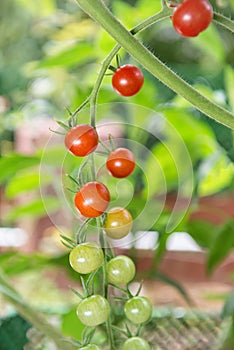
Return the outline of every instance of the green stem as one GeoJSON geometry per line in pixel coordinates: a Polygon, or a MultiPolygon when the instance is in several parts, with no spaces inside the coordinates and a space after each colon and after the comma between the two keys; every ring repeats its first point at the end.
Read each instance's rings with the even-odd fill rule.
{"type": "MultiPolygon", "coordinates": [[[[119,44],[143,66],[151,73],[171,89],[183,97],[199,110],[211,118],[222,124],[234,129],[234,116],[232,113],[218,105],[202,95],[196,90],[181,78],[156,57],[133,36],[116,18],[105,5],[102,0],[77,0],[80,6],[86,13],[103,26],[103,27],[119,44]]],[[[95,101],[94,96],[92,101],[95,101]]]]}
{"type": "MultiPolygon", "coordinates": [[[[115,57],[121,48],[121,45],[117,44],[105,59],[102,64],[102,66],[97,79],[93,88],[91,95],[90,104],[92,104],[91,118],[91,122],[95,127],[95,122],[94,118],[95,118],[97,99],[98,95],[102,82],[107,70],[109,69],[112,61],[115,57]]],[[[164,19],[168,17],[172,12],[169,8],[164,8],[163,10],[156,14],[148,18],[140,23],[136,26],[130,31],[132,35],[134,35],[138,33],[159,21],[164,19]]]]}
{"type": "Polygon", "coordinates": [[[39,312],[35,310],[27,304],[11,285],[4,274],[0,270],[0,291],[7,301],[11,303],[22,316],[24,318],[31,324],[49,338],[56,344],[58,350],[75,350],[74,346],[65,342],[65,340],[60,332],[45,320],[45,319],[39,312]]]}

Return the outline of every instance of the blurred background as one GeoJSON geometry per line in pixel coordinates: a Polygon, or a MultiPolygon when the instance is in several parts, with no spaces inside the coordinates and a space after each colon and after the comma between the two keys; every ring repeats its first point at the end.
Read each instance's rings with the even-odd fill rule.
{"type": "MultiPolygon", "coordinates": [[[[78,278],[68,266],[68,250],[60,243],[60,233],[73,238],[79,226],[78,216],[72,207],[73,194],[65,189],[73,186],[65,174],[76,176],[81,162],[65,152],[62,136],[50,130],[61,131],[56,121],[66,122],[69,116],[67,109],[74,111],[90,94],[102,62],[115,44],[111,37],[81,11],[74,0],[43,0],[34,3],[24,0],[0,0],[0,129],[0,269],[12,282],[24,299],[60,325],[64,334],[79,339],[82,327],[75,318],[76,297],[70,292],[69,286],[78,284],[78,278]]],[[[234,319],[234,257],[233,253],[234,241],[234,165],[233,131],[215,122],[196,110],[182,98],[176,95],[145,70],[144,88],[136,95],[128,99],[118,96],[112,88],[110,75],[105,77],[100,91],[97,117],[99,134],[102,139],[111,131],[116,143],[133,148],[138,160],[137,168],[127,181],[117,182],[103,170],[103,157],[97,156],[99,175],[110,188],[114,204],[126,206],[135,218],[133,233],[116,248],[131,255],[138,267],[138,278],[145,277],[144,294],[149,296],[157,308],[154,317],[176,320],[185,317],[191,308],[206,316],[210,323],[209,331],[200,332],[205,341],[200,346],[184,342],[178,349],[208,349],[207,344],[214,350],[223,325],[221,315],[230,326],[230,319],[234,319]],[[210,333],[214,335],[211,342],[210,333]]],[[[230,111],[234,111],[234,39],[232,33],[214,24],[196,38],[188,39],[180,37],[174,30],[169,19],[152,26],[137,36],[154,54],[203,94],[230,111]]],[[[13,305],[0,298],[0,317],[4,320],[0,328],[0,350],[23,349],[24,343],[27,349],[53,349],[53,345],[45,345],[43,336],[33,333],[25,336],[29,325],[17,315],[13,305]],[[10,343],[12,328],[7,339],[6,325],[25,330],[17,337],[17,344],[10,343]]],[[[161,9],[161,2],[145,0],[106,0],[114,13],[128,29],[161,9]]],[[[233,16],[234,0],[211,0],[215,10],[229,17],[233,16]]],[[[138,64],[121,49],[120,58],[121,64],[138,64]]],[[[85,109],[79,116],[81,123],[89,120],[89,110],[85,109]]],[[[167,349],[172,345],[161,342],[161,349],[167,349]]],[[[95,234],[95,228],[89,227],[90,235],[95,234]]]]}

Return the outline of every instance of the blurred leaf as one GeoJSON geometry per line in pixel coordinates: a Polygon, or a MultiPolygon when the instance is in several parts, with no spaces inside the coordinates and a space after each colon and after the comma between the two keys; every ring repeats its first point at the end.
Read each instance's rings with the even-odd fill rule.
{"type": "Polygon", "coordinates": [[[25,0],[18,0],[18,2],[22,4],[25,8],[33,12],[34,14],[39,15],[47,15],[52,14],[54,13],[56,9],[56,5],[55,0],[41,0],[40,3],[36,2],[29,1],[25,0]]]}
{"type": "Polygon", "coordinates": [[[68,67],[77,66],[81,65],[81,64],[89,62],[95,59],[96,59],[96,55],[91,44],[84,43],[80,42],[78,42],[78,43],[63,50],[57,54],[52,55],[47,57],[43,60],[39,62],[37,67],[40,68],[50,68],[60,66],[68,67]]]}
{"type": "Polygon", "coordinates": [[[234,316],[234,292],[231,292],[228,296],[223,307],[221,314],[222,319],[224,319],[230,317],[230,316],[234,316]]]}
{"type": "Polygon", "coordinates": [[[208,254],[207,267],[209,273],[212,273],[215,268],[230,252],[234,247],[234,220],[230,220],[230,221],[224,224],[219,230],[214,238],[214,239],[210,247],[210,250],[208,254]]]}
{"type": "Polygon", "coordinates": [[[49,196],[48,196],[44,198],[43,197],[43,201],[40,199],[36,199],[26,204],[20,205],[16,207],[15,207],[9,211],[4,219],[8,222],[10,221],[11,222],[16,220],[22,217],[29,216],[34,219],[39,218],[48,214],[56,211],[60,208],[60,204],[57,198],[49,196]]]}
{"type": "Polygon", "coordinates": [[[51,262],[51,258],[43,256],[44,255],[34,253],[33,255],[27,255],[19,253],[15,251],[12,252],[3,254],[0,257],[0,265],[5,274],[10,275],[14,275],[18,274],[23,273],[26,271],[43,268],[45,265],[51,262]]]}
{"type": "Polygon", "coordinates": [[[41,186],[47,183],[49,179],[49,177],[44,175],[40,177],[39,174],[35,173],[28,173],[22,174],[21,172],[14,177],[13,177],[7,185],[6,188],[5,192],[7,197],[9,198],[13,198],[20,194],[25,192],[27,191],[31,191],[38,190],[40,185],[41,186]]]}
{"type": "Polygon", "coordinates": [[[220,35],[217,35],[217,30],[215,26],[211,25],[209,27],[193,40],[193,44],[202,49],[206,54],[204,57],[202,64],[207,67],[207,69],[214,64],[218,68],[216,69],[220,68],[224,60],[225,56],[225,50],[222,39],[220,35]]]}
{"type": "Polygon", "coordinates": [[[225,82],[226,90],[228,98],[229,103],[232,108],[233,111],[234,109],[234,88],[233,90],[234,84],[234,69],[230,66],[226,66],[225,69],[225,82]]]}
{"type": "Polygon", "coordinates": [[[21,350],[25,347],[24,346],[28,341],[26,334],[28,330],[31,326],[24,319],[17,315],[17,316],[10,317],[5,319],[1,320],[0,325],[1,350],[21,350]]]}
{"type": "Polygon", "coordinates": [[[217,228],[212,225],[212,224],[205,221],[189,221],[186,226],[186,232],[188,232],[195,241],[203,248],[209,248],[216,234],[216,232],[217,228]]]}
{"type": "Polygon", "coordinates": [[[199,180],[198,192],[200,196],[205,196],[213,194],[218,192],[223,189],[227,187],[232,183],[234,176],[234,166],[221,152],[217,152],[212,155],[202,162],[199,168],[198,176],[200,177],[199,180]]]}
{"type": "Polygon", "coordinates": [[[135,23],[135,19],[137,11],[137,8],[132,6],[128,3],[125,1],[114,1],[113,4],[113,11],[116,16],[123,22],[125,27],[126,27],[130,30],[133,27],[135,23]]]}
{"type": "Polygon", "coordinates": [[[30,157],[31,156],[25,156],[17,154],[11,154],[13,155],[5,156],[2,158],[0,158],[0,170],[1,168],[0,175],[0,184],[2,184],[8,181],[11,177],[15,176],[15,174],[23,169],[31,167],[35,165],[39,165],[39,163],[40,159],[38,157],[34,156],[30,157]]]}
{"type": "Polygon", "coordinates": [[[67,336],[73,337],[75,339],[79,341],[82,341],[82,333],[85,328],[85,327],[78,318],[76,312],[76,307],[74,310],[73,308],[70,312],[63,316],[62,321],[62,332],[67,336]]]}

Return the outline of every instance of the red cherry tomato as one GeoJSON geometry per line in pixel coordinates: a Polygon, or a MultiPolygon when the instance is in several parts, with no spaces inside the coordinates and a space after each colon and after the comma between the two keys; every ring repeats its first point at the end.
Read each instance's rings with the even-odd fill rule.
{"type": "Polygon", "coordinates": [[[180,35],[187,37],[194,37],[207,28],[211,22],[213,17],[213,9],[209,1],[205,0],[185,0],[175,8],[172,17],[172,22],[175,29],[180,35]]]}
{"type": "Polygon", "coordinates": [[[78,192],[75,197],[75,205],[81,214],[86,217],[91,218],[97,217],[103,214],[106,210],[109,204],[110,200],[110,195],[109,191],[105,185],[101,183],[93,181],[95,182],[89,182],[84,185],[78,192]]]}
{"type": "Polygon", "coordinates": [[[124,178],[130,175],[133,171],[135,167],[135,158],[132,152],[129,150],[125,148],[117,148],[117,149],[110,153],[106,162],[106,166],[109,171],[111,175],[117,178],[124,178]]]}
{"type": "Polygon", "coordinates": [[[126,65],[122,66],[115,71],[112,78],[112,85],[113,87],[120,95],[125,96],[131,96],[136,94],[141,88],[144,82],[144,78],[143,74],[139,68],[133,65],[127,64],[129,65],[126,65]]]}
{"type": "Polygon", "coordinates": [[[66,147],[73,155],[81,157],[86,156],[91,153],[95,150],[98,144],[98,135],[95,129],[91,126],[87,124],[81,124],[71,128],[68,132],[65,137],[65,145],[66,147]]]}

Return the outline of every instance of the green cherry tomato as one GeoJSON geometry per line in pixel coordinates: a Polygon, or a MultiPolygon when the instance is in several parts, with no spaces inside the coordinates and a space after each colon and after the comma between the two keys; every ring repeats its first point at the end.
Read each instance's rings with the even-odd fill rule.
{"type": "Polygon", "coordinates": [[[132,337],[128,339],[127,339],[123,345],[122,350],[151,350],[151,348],[147,341],[146,342],[143,338],[137,337],[132,337]]]}
{"type": "Polygon", "coordinates": [[[110,260],[107,265],[107,272],[108,282],[112,284],[117,286],[125,284],[127,284],[134,278],[135,274],[135,266],[133,262],[129,257],[122,255],[120,255],[110,260]]]}
{"type": "Polygon", "coordinates": [[[101,350],[101,348],[95,344],[90,344],[84,347],[80,348],[80,350],[101,350]]]}
{"type": "Polygon", "coordinates": [[[124,310],[126,316],[131,322],[135,324],[139,324],[147,322],[151,317],[152,313],[152,305],[148,298],[139,296],[137,296],[128,300],[125,304],[124,310]]]}
{"type": "Polygon", "coordinates": [[[71,250],[69,257],[70,264],[73,269],[77,272],[81,274],[87,274],[92,272],[96,270],[103,264],[104,258],[103,250],[101,248],[97,243],[93,242],[88,242],[80,244],[71,250]]]}
{"type": "Polygon", "coordinates": [[[104,225],[104,230],[107,236],[113,239],[120,239],[128,235],[131,230],[132,226],[132,217],[128,210],[125,209],[120,207],[117,207],[113,208],[107,213],[106,218],[104,225]]]}
{"type": "Polygon", "coordinates": [[[93,295],[89,297],[84,299],[78,304],[77,311],[77,315],[81,322],[85,325],[90,327],[94,327],[99,325],[107,321],[108,318],[110,313],[110,307],[108,302],[105,298],[100,295],[93,295]]]}

